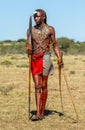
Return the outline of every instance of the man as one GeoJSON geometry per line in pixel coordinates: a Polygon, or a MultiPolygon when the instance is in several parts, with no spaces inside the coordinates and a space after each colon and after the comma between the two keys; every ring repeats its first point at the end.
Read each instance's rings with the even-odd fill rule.
{"type": "Polygon", "coordinates": [[[57,43],[55,36],[55,31],[53,27],[48,25],[46,22],[47,18],[46,13],[45,11],[41,9],[38,9],[35,11],[34,18],[36,25],[32,27],[32,48],[30,47],[29,42],[30,34],[28,29],[27,32],[26,49],[28,56],[31,55],[31,69],[34,82],[35,86],[35,91],[36,103],[36,107],[37,111],[35,116],[33,118],[32,116],[32,121],[36,121],[40,120],[44,118],[44,112],[47,98],[48,94],[48,86],[47,88],[48,76],[51,74],[53,74],[53,65],[50,56],[50,46],[52,43],[54,51],[56,56],[57,56],[59,65],[61,68],[63,64],[62,59],[62,57],[59,49],[57,43]]]}

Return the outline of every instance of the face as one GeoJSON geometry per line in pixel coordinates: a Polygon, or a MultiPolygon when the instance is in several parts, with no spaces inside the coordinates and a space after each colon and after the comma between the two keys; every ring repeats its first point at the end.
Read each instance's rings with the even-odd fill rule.
{"type": "Polygon", "coordinates": [[[43,16],[42,13],[37,11],[38,12],[34,15],[34,19],[37,25],[43,24],[41,23],[45,20],[43,20],[43,16]]]}

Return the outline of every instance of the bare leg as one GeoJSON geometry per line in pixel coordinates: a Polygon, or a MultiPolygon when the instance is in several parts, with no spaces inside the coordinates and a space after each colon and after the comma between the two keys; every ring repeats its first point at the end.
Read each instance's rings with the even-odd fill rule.
{"type": "Polygon", "coordinates": [[[48,76],[43,76],[42,81],[42,104],[41,111],[41,115],[44,116],[44,112],[46,104],[48,93],[47,86],[48,76]]]}
{"type": "Polygon", "coordinates": [[[35,85],[35,93],[36,103],[36,107],[37,111],[36,115],[41,115],[41,100],[42,92],[41,94],[42,84],[42,79],[41,75],[37,75],[33,76],[33,77],[35,85]]]}

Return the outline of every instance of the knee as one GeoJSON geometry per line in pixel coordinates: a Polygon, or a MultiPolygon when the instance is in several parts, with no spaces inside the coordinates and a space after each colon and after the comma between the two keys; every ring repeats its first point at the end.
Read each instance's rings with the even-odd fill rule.
{"type": "Polygon", "coordinates": [[[41,92],[42,87],[40,86],[42,85],[35,84],[35,91],[37,92],[41,92]]]}
{"type": "Polygon", "coordinates": [[[47,91],[47,85],[43,85],[42,87],[42,91],[45,92],[47,91]]]}

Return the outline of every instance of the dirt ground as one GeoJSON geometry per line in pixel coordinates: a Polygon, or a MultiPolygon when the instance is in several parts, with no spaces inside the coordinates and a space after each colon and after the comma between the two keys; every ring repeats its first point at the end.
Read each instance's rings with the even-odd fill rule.
{"type": "MultiPolygon", "coordinates": [[[[48,86],[48,96],[45,113],[45,119],[42,120],[37,122],[33,122],[30,120],[28,120],[28,79],[29,81],[28,72],[28,59],[26,55],[8,55],[4,56],[0,56],[0,107],[0,130],[85,130],[85,56],[81,55],[71,56],[73,55],[68,55],[63,57],[64,61],[64,68],[69,86],[72,97],[75,104],[77,115],[78,113],[79,120],[77,124],[76,119],[76,115],[72,102],[71,98],[70,98],[68,90],[65,82],[63,72],[61,76],[62,82],[62,86],[61,84],[62,90],[63,104],[64,110],[64,114],[62,114],[62,111],[60,99],[60,94],[58,82],[58,69],[57,62],[55,57],[51,57],[54,64],[55,70],[55,71],[54,75],[49,77],[48,86]],[[8,65],[6,61],[10,61],[8,65]]],[[[34,85],[32,80],[31,82],[31,115],[32,113],[33,115],[36,110],[35,102],[34,85]]]]}

